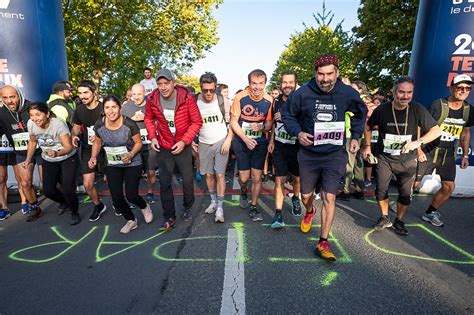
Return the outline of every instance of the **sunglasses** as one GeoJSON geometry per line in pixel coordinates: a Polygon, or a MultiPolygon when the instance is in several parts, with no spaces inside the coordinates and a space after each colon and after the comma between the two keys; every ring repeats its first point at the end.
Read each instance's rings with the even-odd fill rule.
{"type": "Polygon", "coordinates": [[[202,89],[202,93],[204,94],[209,93],[211,94],[215,92],[217,90],[213,89],[202,89]]]}
{"type": "Polygon", "coordinates": [[[461,92],[459,91],[464,91],[468,92],[471,91],[472,87],[470,86],[457,86],[455,87],[456,91],[461,92]]]}

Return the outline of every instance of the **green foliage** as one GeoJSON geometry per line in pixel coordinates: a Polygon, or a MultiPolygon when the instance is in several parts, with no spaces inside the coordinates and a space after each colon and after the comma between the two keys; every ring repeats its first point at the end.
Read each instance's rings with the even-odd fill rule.
{"type": "Polygon", "coordinates": [[[160,67],[167,66],[178,72],[187,70],[194,61],[204,57],[204,53],[217,43],[217,23],[212,14],[222,0],[198,0],[194,1],[174,0],[62,0],[64,16],[66,45],[68,61],[69,77],[71,81],[77,82],[83,79],[92,79],[101,86],[103,92],[111,92],[121,96],[130,86],[143,78],[143,66],[151,66],[155,73],[160,67]]]}
{"type": "Polygon", "coordinates": [[[283,71],[292,70],[297,72],[300,84],[308,81],[314,77],[314,60],[319,56],[325,54],[336,54],[340,59],[340,72],[341,76],[352,76],[354,72],[355,68],[351,51],[352,40],[350,36],[342,30],[342,20],[333,30],[329,25],[332,21],[334,16],[331,12],[327,12],[324,3],[322,14],[313,15],[317,23],[317,27],[309,27],[304,24],[305,28],[304,32],[297,32],[290,37],[290,41],[280,56],[270,82],[270,89],[279,84],[279,80],[283,71]]]}
{"type": "Polygon", "coordinates": [[[361,0],[361,5],[358,11],[358,15],[361,25],[353,28],[356,39],[354,46],[354,56],[358,64],[357,71],[359,78],[373,87],[377,86],[383,88],[385,92],[389,90],[395,78],[408,73],[418,8],[419,0],[361,0]]]}
{"type": "Polygon", "coordinates": [[[192,87],[194,88],[196,93],[198,93],[201,91],[200,88],[199,78],[195,76],[191,75],[182,75],[184,76],[179,76],[176,81],[178,84],[183,85],[187,87],[192,87]]]}

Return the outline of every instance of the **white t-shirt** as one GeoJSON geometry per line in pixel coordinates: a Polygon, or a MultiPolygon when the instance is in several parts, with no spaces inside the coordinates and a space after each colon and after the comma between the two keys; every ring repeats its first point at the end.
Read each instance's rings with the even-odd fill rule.
{"type": "Polygon", "coordinates": [[[157,88],[157,83],[154,77],[149,79],[144,79],[140,81],[140,85],[141,84],[144,86],[145,90],[145,95],[147,95],[153,91],[153,90],[157,88]]]}
{"type": "Polygon", "coordinates": [[[212,103],[206,103],[202,100],[198,100],[197,103],[203,122],[202,126],[199,133],[199,142],[207,144],[212,144],[216,143],[220,141],[227,136],[227,126],[223,117],[221,111],[219,107],[217,97],[212,103]]]}

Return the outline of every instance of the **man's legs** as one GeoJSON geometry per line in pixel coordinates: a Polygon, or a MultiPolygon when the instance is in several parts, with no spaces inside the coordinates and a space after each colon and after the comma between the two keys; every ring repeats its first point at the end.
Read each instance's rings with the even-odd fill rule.
{"type": "Polygon", "coordinates": [[[321,238],[326,239],[326,241],[329,236],[330,230],[333,224],[334,219],[335,215],[335,202],[336,198],[335,194],[329,193],[321,190],[322,207],[321,212],[321,238]]]}
{"type": "Polygon", "coordinates": [[[0,165],[0,208],[3,209],[8,209],[7,197],[8,195],[7,187],[8,173],[7,166],[5,165],[0,165]]]}
{"type": "Polygon", "coordinates": [[[183,218],[186,222],[192,219],[191,209],[194,203],[194,183],[192,163],[192,150],[191,146],[187,146],[180,154],[174,156],[175,162],[177,165],[179,170],[183,177],[183,191],[184,195],[183,208],[183,218]]]}

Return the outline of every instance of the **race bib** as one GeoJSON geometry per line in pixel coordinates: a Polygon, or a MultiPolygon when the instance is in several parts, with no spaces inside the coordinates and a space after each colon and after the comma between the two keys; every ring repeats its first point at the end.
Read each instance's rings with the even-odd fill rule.
{"type": "Polygon", "coordinates": [[[446,123],[442,123],[440,127],[441,129],[441,135],[440,140],[443,141],[448,142],[452,142],[458,140],[462,131],[463,127],[459,125],[446,123]]]}
{"type": "Polygon", "coordinates": [[[218,106],[213,107],[201,108],[200,107],[200,111],[202,119],[204,125],[209,124],[221,123],[223,121],[222,116],[222,114],[218,106]]]}
{"type": "Polygon", "coordinates": [[[242,125],[242,129],[244,133],[248,138],[255,139],[262,137],[263,133],[263,123],[258,123],[261,129],[257,131],[253,131],[251,127],[251,124],[246,122],[243,122],[242,125]]]}
{"type": "Polygon", "coordinates": [[[152,141],[148,140],[147,135],[148,137],[148,133],[146,129],[147,128],[142,128],[141,130],[140,128],[140,133],[142,144],[150,144],[151,142],[152,141]]]}
{"type": "Polygon", "coordinates": [[[175,126],[174,117],[175,119],[175,114],[174,110],[164,109],[164,112],[163,112],[169,128],[172,134],[175,135],[176,130],[175,126]]]}
{"type": "Polygon", "coordinates": [[[343,145],[344,134],[345,126],[345,122],[314,122],[314,145],[321,145],[325,144],[338,145],[343,145]]]}
{"type": "Polygon", "coordinates": [[[125,163],[121,160],[123,155],[128,153],[126,146],[121,146],[117,147],[104,147],[104,149],[106,153],[106,157],[109,165],[122,165],[125,163]]]}
{"type": "Polygon", "coordinates": [[[373,130],[371,133],[371,143],[377,143],[378,141],[379,134],[378,130],[373,130]]]}
{"type": "Polygon", "coordinates": [[[0,141],[0,153],[10,153],[14,152],[14,148],[13,147],[10,143],[8,139],[4,133],[0,141]]]}
{"type": "Polygon", "coordinates": [[[93,128],[93,126],[89,126],[91,127],[87,127],[87,133],[88,141],[88,145],[92,145],[94,143],[90,140],[94,137],[95,137],[95,132],[93,128]]]}
{"type": "Polygon", "coordinates": [[[296,142],[296,137],[290,135],[286,130],[283,123],[281,122],[276,122],[275,133],[275,140],[281,142],[279,143],[291,144],[295,144],[296,142]]]}
{"type": "Polygon", "coordinates": [[[13,144],[14,147],[16,151],[26,151],[28,147],[28,144],[30,136],[28,132],[21,132],[23,133],[12,134],[13,144]]]}
{"type": "Polygon", "coordinates": [[[383,145],[384,147],[383,152],[391,155],[394,156],[400,155],[401,151],[401,150],[405,144],[409,141],[411,141],[412,137],[411,135],[400,135],[386,134],[384,139],[383,141],[383,145]]]}

